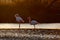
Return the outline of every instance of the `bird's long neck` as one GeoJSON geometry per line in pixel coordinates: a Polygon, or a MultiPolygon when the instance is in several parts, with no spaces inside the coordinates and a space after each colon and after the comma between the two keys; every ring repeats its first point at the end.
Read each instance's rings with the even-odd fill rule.
{"type": "Polygon", "coordinates": [[[29,23],[31,22],[31,18],[28,19],[29,23]]]}
{"type": "Polygon", "coordinates": [[[27,17],[29,24],[31,21],[31,17],[29,17],[31,16],[27,17]]]}

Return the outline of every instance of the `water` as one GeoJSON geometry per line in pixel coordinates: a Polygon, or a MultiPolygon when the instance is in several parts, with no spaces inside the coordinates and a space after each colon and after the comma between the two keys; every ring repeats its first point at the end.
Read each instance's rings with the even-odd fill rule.
{"type": "Polygon", "coordinates": [[[53,37],[55,35],[57,36],[57,35],[60,35],[60,32],[59,32],[60,30],[45,30],[45,29],[42,30],[42,29],[39,29],[37,30],[35,29],[35,30],[31,30],[31,29],[25,30],[25,29],[20,29],[20,30],[17,30],[17,29],[13,30],[12,28],[11,30],[4,30],[4,29],[0,30],[0,40],[57,40],[57,39],[60,40],[60,37],[58,38],[57,37],[53,37]],[[47,35],[49,36],[48,38],[47,35]],[[44,36],[45,34],[46,36],[44,36]],[[50,36],[49,35],[50,35],[50,36]],[[52,36],[51,35],[52,35],[52,36]],[[51,37],[50,37],[51,36],[51,37]]]}

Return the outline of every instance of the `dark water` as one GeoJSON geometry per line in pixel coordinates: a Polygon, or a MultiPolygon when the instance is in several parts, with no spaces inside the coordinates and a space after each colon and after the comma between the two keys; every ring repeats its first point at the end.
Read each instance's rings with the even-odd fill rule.
{"type": "MultiPolygon", "coordinates": [[[[26,21],[24,22],[28,22],[26,18],[29,16],[33,17],[31,18],[34,19],[41,23],[59,23],[60,21],[60,0],[53,0],[55,1],[49,0],[50,1],[46,0],[47,1],[43,0],[43,3],[42,0],[25,0],[27,1],[20,3],[22,2],[17,2],[15,6],[14,5],[8,6],[10,5],[0,5],[0,23],[16,23],[16,21],[14,17],[15,14],[18,13],[19,13],[21,17],[26,21]],[[49,4],[50,3],[52,4],[49,4]]],[[[12,1],[14,2],[16,0],[12,1]]]]}

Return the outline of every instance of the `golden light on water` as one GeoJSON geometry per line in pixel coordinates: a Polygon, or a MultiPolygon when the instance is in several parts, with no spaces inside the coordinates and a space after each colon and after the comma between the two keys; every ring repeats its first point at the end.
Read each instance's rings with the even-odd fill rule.
{"type": "Polygon", "coordinates": [[[25,0],[0,0],[0,4],[4,5],[9,4],[7,5],[11,4],[15,4],[17,2],[23,2],[25,0]]]}
{"type": "MultiPolygon", "coordinates": [[[[12,4],[18,2],[30,1],[36,1],[34,0],[0,0],[0,4],[12,4]]],[[[37,0],[41,2],[39,3],[45,3],[46,1],[47,5],[49,3],[52,1],[54,0],[37,0]],[[47,3],[47,2],[48,2],[48,3],[47,3]]]]}
{"type": "Polygon", "coordinates": [[[0,4],[13,4],[12,0],[0,0],[0,4]]]}

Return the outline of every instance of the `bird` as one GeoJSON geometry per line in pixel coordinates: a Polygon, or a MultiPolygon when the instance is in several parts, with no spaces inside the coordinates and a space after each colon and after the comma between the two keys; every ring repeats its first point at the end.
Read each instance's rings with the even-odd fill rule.
{"type": "Polygon", "coordinates": [[[30,16],[26,18],[28,19],[30,24],[33,25],[34,25],[34,29],[35,29],[35,25],[39,23],[35,20],[32,20],[30,16]]]}
{"type": "Polygon", "coordinates": [[[20,14],[16,14],[14,15],[16,19],[16,20],[19,24],[19,28],[20,28],[20,24],[21,22],[24,23],[24,22],[23,18],[18,15],[20,14]]]}

